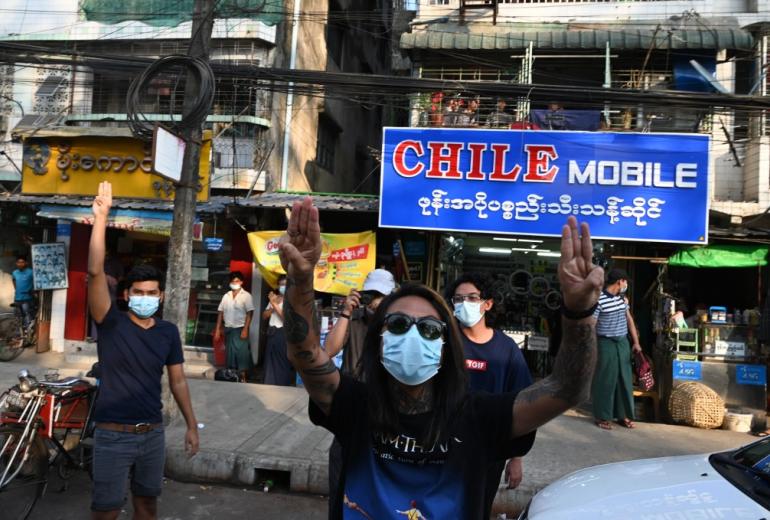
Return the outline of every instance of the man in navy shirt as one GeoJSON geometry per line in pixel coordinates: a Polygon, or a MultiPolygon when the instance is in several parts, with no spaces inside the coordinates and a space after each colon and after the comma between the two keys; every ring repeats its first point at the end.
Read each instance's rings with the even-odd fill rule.
{"type": "MultiPolygon", "coordinates": [[[[480,273],[467,273],[462,275],[449,286],[446,293],[454,308],[454,313],[461,326],[466,366],[470,388],[474,391],[483,391],[496,394],[511,392],[517,393],[532,384],[531,376],[525,360],[515,341],[492,327],[494,322],[493,309],[492,280],[487,276],[480,273]]],[[[501,473],[506,469],[505,479],[510,490],[518,487],[521,482],[523,474],[521,457],[514,457],[508,461],[507,467],[503,461],[490,464],[487,480],[488,484],[485,497],[485,518],[489,518],[493,502],[499,486],[501,473]]]]}
{"type": "Polygon", "coordinates": [[[23,255],[18,255],[16,261],[16,268],[12,273],[13,284],[15,289],[14,300],[17,315],[21,317],[25,329],[29,326],[33,319],[35,309],[33,295],[33,270],[28,267],[27,258],[23,255]]]}
{"type": "Polygon", "coordinates": [[[93,471],[92,520],[115,520],[125,502],[126,482],[131,474],[131,488],[135,519],[157,519],[157,498],[161,493],[165,448],[161,408],[161,380],[165,366],[168,374],[170,388],[187,424],[185,447],[191,456],[198,451],[197,423],[192,409],[189,391],[183,369],[183,356],[180,336],[176,325],[154,317],[164,296],[161,273],[152,266],[138,266],[128,273],[124,297],[129,303],[129,313],[120,312],[112,302],[104,269],[106,224],[112,201],[111,183],[102,182],[93,204],[94,222],[90,240],[88,301],[91,315],[98,327],[98,352],[101,369],[100,389],[94,411],[95,422],[93,471]]]}

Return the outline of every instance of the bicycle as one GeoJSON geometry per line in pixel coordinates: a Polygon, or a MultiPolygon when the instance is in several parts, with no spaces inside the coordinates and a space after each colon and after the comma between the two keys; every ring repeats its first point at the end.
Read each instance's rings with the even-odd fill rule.
{"type": "MultiPolygon", "coordinates": [[[[0,397],[0,500],[3,504],[3,518],[11,520],[24,520],[28,518],[36,502],[46,491],[49,468],[56,467],[59,477],[66,482],[72,476],[75,469],[86,469],[90,474],[93,451],[93,424],[91,418],[98,387],[85,380],[73,377],[55,381],[38,381],[25,369],[19,372],[19,383],[5,391],[0,397]]],[[[96,376],[97,364],[86,376],[96,376]]]]}
{"type": "MultiPolygon", "coordinates": [[[[11,361],[20,355],[25,348],[35,345],[37,342],[36,330],[37,332],[36,321],[33,319],[27,327],[24,327],[22,318],[17,310],[16,311],[0,313],[0,361],[11,361]]],[[[10,306],[15,307],[15,302],[10,306]]]]}

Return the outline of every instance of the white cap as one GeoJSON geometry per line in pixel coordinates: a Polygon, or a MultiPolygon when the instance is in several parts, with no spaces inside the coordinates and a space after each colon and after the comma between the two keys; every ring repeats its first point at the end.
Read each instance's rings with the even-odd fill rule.
{"type": "Polygon", "coordinates": [[[363,285],[362,291],[376,291],[384,295],[387,295],[391,293],[395,290],[395,281],[393,275],[388,271],[384,269],[375,269],[368,274],[363,285]]]}

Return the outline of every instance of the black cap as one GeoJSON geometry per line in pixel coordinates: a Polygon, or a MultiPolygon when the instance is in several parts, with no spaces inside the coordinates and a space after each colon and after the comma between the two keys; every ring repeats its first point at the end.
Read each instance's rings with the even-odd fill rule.
{"type": "Polygon", "coordinates": [[[624,270],[617,268],[613,268],[615,269],[610,270],[607,276],[607,284],[611,285],[615,283],[620,280],[628,280],[628,274],[624,270]]]}

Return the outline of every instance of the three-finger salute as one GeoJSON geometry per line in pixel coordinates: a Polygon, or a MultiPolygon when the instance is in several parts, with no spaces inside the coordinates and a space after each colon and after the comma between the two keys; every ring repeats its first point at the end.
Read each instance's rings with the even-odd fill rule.
{"type": "Polygon", "coordinates": [[[558,271],[564,305],[566,309],[573,312],[582,313],[591,309],[597,304],[603,283],[604,275],[603,269],[593,264],[593,250],[589,227],[587,223],[582,223],[579,230],[576,218],[570,215],[567,224],[562,228],[561,254],[558,271]]]}
{"type": "Polygon", "coordinates": [[[108,215],[112,205],[112,187],[110,182],[104,181],[99,184],[97,195],[94,199],[92,209],[94,216],[101,216],[105,217],[108,215]]]}

